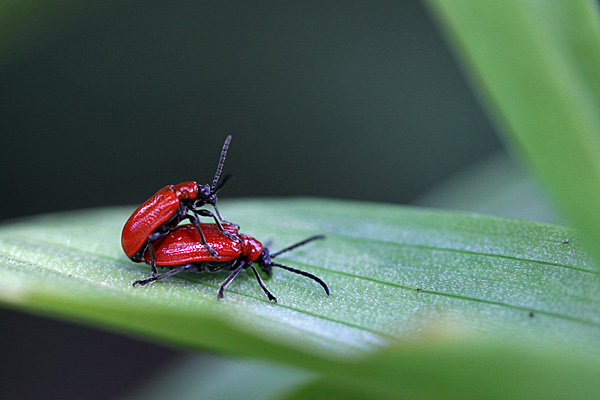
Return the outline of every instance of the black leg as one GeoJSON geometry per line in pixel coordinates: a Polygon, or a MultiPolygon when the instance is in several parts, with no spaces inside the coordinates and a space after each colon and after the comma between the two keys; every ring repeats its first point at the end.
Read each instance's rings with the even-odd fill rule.
{"type": "Polygon", "coordinates": [[[199,225],[199,219],[198,215],[196,211],[192,209],[193,213],[194,211],[195,216],[189,215],[188,215],[184,218],[186,218],[195,225],[199,234],[201,243],[206,249],[213,258],[214,256],[216,260],[219,260],[218,253],[207,243],[204,235],[199,225]]]}
{"type": "Polygon", "coordinates": [[[155,275],[147,279],[135,281],[133,284],[134,287],[137,283],[137,285],[144,286],[148,284],[165,278],[176,274],[182,271],[183,271],[191,266],[191,264],[187,264],[185,265],[179,266],[170,270],[170,271],[161,274],[155,275]]]}
{"type": "Polygon", "coordinates": [[[195,214],[207,217],[211,217],[214,218],[215,222],[217,225],[219,230],[225,235],[232,240],[233,240],[237,241],[241,243],[241,239],[240,238],[225,231],[223,227],[216,216],[211,212],[208,210],[202,209],[200,210],[192,210],[195,214]]]}
{"type": "Polygon", "coordinates": [[[245,263],[243,260],[221,285],[218,291],[217,299],[218,297],[219,299],[223,298],[223,292],[226,288],[233,280],[242,268],[244,267],[245,263]]]}
{"type": "Polygon", "coordinates": [[[237,224],[233,223],[229,221],[224,220],[221,215],[216,204],[213,206],[218,217],[218,219],[227,224],[235,226],[238,231],[240,228],[241,227],[237,224]]]}
{"type": "Polygon", "coordinates": [[[272,295],[268,289],[266,287],[264,283],[260,277],[257,271],[251,262],[249,262],[251,268],[259,284],[264,292],[267,296],[269,300],[275,303],[277,302],[277,301],[276,297],[272,295]]]}
{"type": "Polygon", "coordinates": [[[156,268],[156,255],[152,245],[152,242],[148,239],[147,243],[150,251],[151,259],[151,264],[152,276],[156,276],[158,272],[156,268]]]}

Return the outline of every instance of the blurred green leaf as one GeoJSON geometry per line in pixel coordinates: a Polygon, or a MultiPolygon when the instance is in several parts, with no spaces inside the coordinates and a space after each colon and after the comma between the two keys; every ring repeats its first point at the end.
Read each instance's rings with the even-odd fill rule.
{"type": "Polygon", "coordinates": [[[533,399],[596,399],[600,389],[600,366],[588,359],[578,359],[561,350],[543,346],[525,347],[504,342],[485,342],[473,337],[471,340],[446,338],[438,341],[424,340],[393,347],[357,363],[346,363],[324,375],[320,380],[308,384],[282,397],[286,399],[329,399],[333,398],[356,399],[374,398],[389,399],[533,399]]]}
{"type": "Polygon", "coordinates": [[[316,374],[291,366],[255,360],[240,360],[204,354],[196,357],[185,357],[175,364],[170,365],[166,372],[162,372],[147,382],[133,394],[122,397],[123,400],[130,399],[156,400],[171,399],[200,399],[205,400],[238,399],[251,400],[272,399],[282,396],[315,379],[316,374]]]}
{"type": "MultiPolygon", "coordinates": [[[[433,211],[420,208],[356,202],[305,199],[291,200],[256,200],[222,202],[226,217],[241,224],[243,231],[265,242],[272,239],[274,250],[316,233],[327,233],[327,240],[302,247],[281,257],[282,261],[320,276],[333,290],[329,298],[314,281],[279,270],[265,283],[280,300],[276,305],[268,302],[250,273],[237,278],[220,302],[216,298],[216,289],[227,274],[181,274],[142,288],[130,286],[133,281],[149,275],[149,266],[130,262],[120,248],[120,230],[134,208],[113,208],[39,216],[0,227],[0,301],[7,306],[92,323],[186,347],[269,360],[292,365],[327,376],[339,370],[341,380],[350,379],[365,390],[382,371],[362,372],[373,352],[392,344],[406,352],[416,343],[447,349],[448,338],[473,338],[473,343],[498,340],[508,344],[501,352],[492,351],[482,363],[493,363],[494,354],[507,352],[507,358],[519,361],[522,355],[512,347],[527,346],[558,363],[562,362],[544,349],[569,353],[584,366],[595,366],[600,357],[600,269],[583,253],[578,236],[571,230],[556,226],[470,214],[433,211]],[[365,379],[355,378],[365,372],[365,379]]],[[[404,367],[387,358],[380,364],[391,371],[402,371],[404,367]]],[[[376,390],[384,397],[397,390],[394,385],[376,390]]]]}
{"type": "Polygon", "coordinates": [[[590,0],[552,0],[540,2],[513,0],[490,2],[427,0],[447,33],[492,115],[504,131],[508,133],[529,165],[550,191],[563,214],[584,236],[594,255],[600,259],[600,144],[600,22],[597,2],[590,0]]]}

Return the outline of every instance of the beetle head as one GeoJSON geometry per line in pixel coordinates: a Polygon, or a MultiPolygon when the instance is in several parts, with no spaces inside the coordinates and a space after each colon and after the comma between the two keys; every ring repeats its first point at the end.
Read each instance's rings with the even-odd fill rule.
{"type": "Polygon", "coordinates": [[[256,261],[259,265],[262,271],[263,271],[268,275],[266,276],[271,276],[272,272],[272,262],[268,247],[267,249],[265,246],[259,257],[256,261]]]}
{"type": "Polygon", "coordinates": [[[199,184],[198,189],[197,200],[196,198],[195,204],[198,208],[206,204],[215,205],[217,201],[216,193],[213,189],[208,183],[203,185],[199,184]]]}

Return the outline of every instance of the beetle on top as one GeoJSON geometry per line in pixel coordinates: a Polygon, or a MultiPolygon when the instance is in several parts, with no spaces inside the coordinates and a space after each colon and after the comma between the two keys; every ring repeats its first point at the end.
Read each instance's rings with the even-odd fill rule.
{"type": "Polygon", "coordinates": [[[231,176],[227,175],[220,183],[219,181],[230,142],[232,136],[228,136],[224,143],[215,175],[212,184],[199,184],[194,181],[183,182],[177,185],[169,185],[162,188],[136,210],[125,223],[122,233],[121,242],[125,254],[134,262],[142,262],[148,253],[153,275],[157,274],[155,262],[155,250],[152,243],[171,232],[184,220],[189,220],[197,230],[200,242],[204,247],[215,259],[220,259],[217,251],[207,242],[199,220],[200,217],[212,217],[215,222],[217,229],[230,239],[239,242],[239,237],[226,231],[221,223],[235,225],[223,219],[217,207],[217,193],[224,185],[231,176]],[[211,211],[199,208],[208,204],[213,205],[216,216],[211,211]]]}

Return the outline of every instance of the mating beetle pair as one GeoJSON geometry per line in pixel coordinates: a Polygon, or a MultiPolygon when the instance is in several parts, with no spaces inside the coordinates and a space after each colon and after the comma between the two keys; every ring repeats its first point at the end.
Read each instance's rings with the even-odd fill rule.
{"type": "Polygon", "coordinates": [[[329,289],[323,281],[310,273],[273,262],[272,259],[283,253],[315,240],[324,238],[324,236],[314,236],[272,254],[256,239],[238,232],[239,226],[224,220],[217,207],[217,193],[229,179],[229,175],[219,184],[219,180],[231,138],[229,135],[223,146],[219,162],[212,185],[201,185],[192,181],[162,188],[136,210],[127,221],[123,229],[121,241],[124,252],[134,262],[145,262],[151,265],[153,275],[146,280],[135,281],[134,285],[144,286],[148,284],[184,271],[196,272],[207,271],[211,272],[223,270],[232,272],[219,288],[218,298],[222,298],[225,289],[242,269],[251,268],[260,286],[270,301],[277,302],[276,298],[269,292],[253,264],[255,261],[267,275],[271,275],[272,267],[278,267],[311,278],[320,284],[329,296],[329,289]],[[214,218],[215,224],[200,223],[200,216],[214,218]],[[208,210],[199,208],[208,204],[213,205],[216,215],[208,210]],[[166,272],[159,275],[156,267],[170,269],[166,272]],[[183,220],[189,220],[192,224],[179,225],[183,220]]]}

